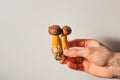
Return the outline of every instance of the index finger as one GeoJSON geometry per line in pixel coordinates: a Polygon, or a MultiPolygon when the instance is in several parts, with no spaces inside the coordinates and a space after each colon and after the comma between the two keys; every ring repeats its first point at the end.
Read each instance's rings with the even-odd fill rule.
{"type": "Polygon", "coordinates": [[[76,39],[68,42],[69,47],[96,47],[100,46],[100,44],[97,40],[91,39],[76,39]]]}

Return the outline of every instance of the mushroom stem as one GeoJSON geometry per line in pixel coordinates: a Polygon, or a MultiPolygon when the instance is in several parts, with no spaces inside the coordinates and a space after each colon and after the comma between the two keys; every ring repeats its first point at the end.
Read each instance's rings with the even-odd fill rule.
{"type": "Polygon", "coordinates": [[[65,55],[64,57],[63,52],[61,42],[59,35],[53,35],[52,38],[52,52],[54,56],[55,59],[57,60],[61,60],[65,58],[65,55]]]}
{"type": "Polygon", "coordinates": [[[68,45],[67,34],[66,36],[63,32],[61,35],[61,42],[63,51],[67,49],[68,49],[68,45]]]}

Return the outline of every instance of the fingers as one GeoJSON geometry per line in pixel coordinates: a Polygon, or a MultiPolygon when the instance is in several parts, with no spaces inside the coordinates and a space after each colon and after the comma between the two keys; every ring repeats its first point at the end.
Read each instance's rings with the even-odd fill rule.
{"type": "Polygon", "coordinates": [[[71,62],[67,62],[67,66],[72,69],[76,70],[80,70],[83,71],[84,69],[83,70],[83,65],[81,64],[76,64],[71,62]]]}
{"type": "Polygon", "coordinates": [[[69,41],[69,44],[68,42],[69,47],[97,47],[101,44],[96,40],[90,39],[74,39],[76,40],[69,41]]]}
{"type": "Polygon", "coordinates": [[[65,50],[63,54],[66,56],[71,57],[82,57],[86,58],[87,56],[88,54],[89,56],[90,50],[87,48],[83,48],[81,49],[73,49],[65,50]]]}
{"type": "Polygon", "coordinates": [[[70,62],[78,64],[83,62],[84,58],[80,57],[72,58],[74,57],[70,58],[66,58],[65,60],[61,60],[60,63],[61,64],[67,64],[65,63],[70,62]]]}

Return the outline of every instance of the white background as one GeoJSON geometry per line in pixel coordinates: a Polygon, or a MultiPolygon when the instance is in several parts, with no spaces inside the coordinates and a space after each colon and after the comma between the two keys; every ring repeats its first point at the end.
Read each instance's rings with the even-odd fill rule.
{"type": "Polygon", "coordinates": [[[48,33],[48,28],[49,26],[54,24],[58,24],[62,26],[68,24],[66,25],[72,26],[71,27],[73,31],[71,35],[68,36],[69,40],[77,38],[91,38],[96,39],[100,41],[108,47],[116,51],[120,51],[120,0],[0,0],[0,80],[108,80],[110,79],[98,78],[93,76],[86,73],[69,69],[66,65],[62,65],[55,61],[51,52],[51,37],[48,33]]]}

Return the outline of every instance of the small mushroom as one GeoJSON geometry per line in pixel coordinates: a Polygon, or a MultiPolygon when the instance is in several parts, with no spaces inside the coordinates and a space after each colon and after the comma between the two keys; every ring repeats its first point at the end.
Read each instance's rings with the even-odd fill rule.
{"type": "Polygon", "coordinates": [[[68,45],[67,35],[71,34],[72,31],[70,27],[66,25],[62,27],[62,31],[61,38],[62,47],[63,51],[69,48],[68,45]]]}

